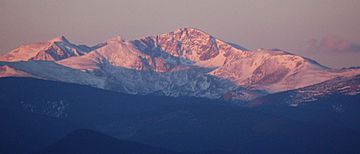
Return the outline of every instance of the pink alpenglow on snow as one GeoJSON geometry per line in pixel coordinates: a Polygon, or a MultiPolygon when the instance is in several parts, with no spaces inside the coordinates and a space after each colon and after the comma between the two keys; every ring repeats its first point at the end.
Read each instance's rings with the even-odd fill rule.
{"type": "Polygon", "coordinates": [[[172,32],[130,40],[125,40],[118,36],[91,47],[71,43],[63,37],[59,37],[46,42],[24,45],[0,57],[3,69],[0,73],[1,77],[10,76],[30,76],[45,79],[89,85],[100,88],[119,91],[132,94],[157,94],[169,96],[192,96],[216,99],[231,95],[233,99],[247,100],[253,99],[267,93],[280,92],[309,86],[338,77],[346,77],[360,74],[360,69],[356,68],[342,69],[333,69],[322,65],[311,59],[300,56],[278,49],[262,49],[250,50],[235,44],[228,43],[196,28],[180,28],[172,32]]]}

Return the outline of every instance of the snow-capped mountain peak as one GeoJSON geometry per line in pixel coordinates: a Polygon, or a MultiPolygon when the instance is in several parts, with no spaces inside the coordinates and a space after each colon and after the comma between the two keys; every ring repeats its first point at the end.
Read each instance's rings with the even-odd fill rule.
{"type": "Polygon", "coordinates": [[[116,43],[117,41],[117,43],[121,42],[125,42],[125,38],[124,40],[121,36],[116,36],[112,38],[111,38],[106,41],[106,43],[113,43],[111,42],[116,43]]]}
{"type": "Polygon", "coordinates": [[[70,42],[65,36],[61,35],[56,37],[55,37],[51,39],[48,41],[49,43],[62,42],[70,43],[70,42]]]}
{"type": "Polygon", "coordinates": [[[185,28],[180,28],[172,32],[161,34],[159,35],[174,35],[180,37],[187,37],[191,38],[202,37],[210,37],[211,35],[199,29],[191,27],[183,27],[185,28]]]}
{"type": "Polygon", "coordinates": [[[52,61],[56,61],[75,56],[80,56],[85,54],[89,52],[90,48],[91,47],[83,46],[85,45],[80,46],[73,44],[63,36],[58,36],[48,41],[30,44],[25,45],[21,45],[21,46],[1,56],[0,57],[0,61],[18,61],[39,60],[52,61]]]}
{"type": "MultiPolygon", "coordinates": [[[[53,61],[61,66],[90,74],[91,78],[95,78],[105,81],[97,87],[135,94],[157,94],[171,96],[192,96],[212,98],[242,99],[251,99],[265,93],[271,93],[290,90],[305,87],[338,77],[360,74],[360,69],[333,69],[320,65],[316,61],[278,49],[264,49],[248,50],[238,45],[226,42],[196,28],[186,27],[170,32],[153,36],[149,36],[133,40],[125,40],[119,36],[109,39],[93,48],[79,46],[71,43],[63,36],[57,37],[46,42],[22,46],[0,58],[0,61],[29,61],[40,60],[53,61]]],[[[11,66],[13,72],[19,69],[25,65],[5,64],[11,66]]],[[[49,76],[53,77],[50,70],[49,76]]],[[[33,74],[25,71],[24,73],[33,74]]]]}

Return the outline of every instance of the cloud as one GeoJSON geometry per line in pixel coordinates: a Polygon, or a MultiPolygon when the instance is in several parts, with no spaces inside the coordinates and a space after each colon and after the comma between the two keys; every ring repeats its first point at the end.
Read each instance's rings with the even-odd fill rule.
{"type": "Polygon", "coordinates": [[[307,42],[308,48],[310,51],[323,52],[341,53],[344,52],[360,52],[360,44],[358,43],[354,43],[350,41],[343,39],[339,37],[333,36],[328,36],[321,39],[312,39],[307,42]]]}

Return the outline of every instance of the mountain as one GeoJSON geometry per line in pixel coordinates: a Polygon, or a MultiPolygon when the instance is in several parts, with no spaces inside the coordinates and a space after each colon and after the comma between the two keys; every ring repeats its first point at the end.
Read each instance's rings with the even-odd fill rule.
{"type": "MultiPolygon", "coordinates": [[[[87,86],[27,78],[0,78],[0,133],[1,153],[30,153],[44,149],[57,150],[67,146],[70,150],[75,145],[71,143],[80,139],[80,143],[85,140],[88,144],[77,144],[79,150],[88,150],[81,148],[87,145],[89,149],[97,149],[103,146],[111,146],[118,143],[114,138],[124,141],[134,142],[185,153],[216,153],[216,151],[227,151],[235,153],[290,153],[359,153],[360,132],[341,125],[336,126],[315,122],[317,123],[291,119],[285,116],[276,115],[238,106],[233,104],[218,100],[183,97],[178,98],[159,96],[148,96],[132,95],[98,89],[87,86]],[[95,132],[81,131],[74,131],[81,129],[89,129],[95,132]],[[102,135],[96,132],[102,132],[107,135],[102,135]],[[90,140],[94,137],[98,140],[90,140]]],[[[354,116],[351,122],[356,123],[359,118],[354,116]]],[[[334,120],[329,115],[328,121],[334,120]]],[[[132,149],[131,143],[127,148],[132,149]]],[[[310,112],[312,116],[315,112],[310,112]]]]}
{"type": "Polygon", "coordinates": [[[119,153],[126,154],[176,154],[176,152],[159,148],[157,148],[138,143],[129,141],[125,141],[121,140],[115,138],[95,131],[84,129],[81,129],[73,131],[60,140],[53,144],[48,146],[38,153],[45,154],[64,153],[71,154],[88,153],[86,154],[95,153],[104,153],[111,154],[111,153],[115,154],[119,153]]]}
{"type": "MultiPolygon", "coordinates": [[[[173,96],[171,97],[191,96],[204,98],[246,101],[271,93],[296,89],[312,85],[338,77],[349,77],[360,73],[360,68],[334,69],[323,66],[313,60],[276,49],[265,49],[249,50],[240,46],[220,40],[198,29],[189,27],[179,29],[168,33],[131,40],[125,40],[120,37],[115,37],[73,56],[63,56],[63,58],[43,59],[37,56],[26,59],[22,59],[22,54],[14,55],[15,60],[3,60],[0,64],[1,69],[0,77],[13,76],[25,76],[58,81],[84,84],[104,89],[132,94],[173,96]],[[31,69],[27,65],[31,65],[37,60],[46,60],[48,62],[36,63],[36,67],[44,68],[57,65],[57,70],[48,69],[45,73],[31,69]],[[63,69],[69,70],[71,78],[64,78],[65,74],[58,73],[63,69]],[[27,60],[29,64],[22,62],[17,62],[16,59],[27,60]]],[[[67,44],[77,50],[76,46],[63,39],[62,43],[55,43],[58,41],[48,41],[56,44],[67,44]]],[[[43,50],[34,50],[32,52],[43,52],[43,50]]]]}
{"type": "Polygon", "coordinates": [[[193,28],[183,28],[172,32],[155,36],[146,37],[131,41],[123,40],[119,37],[110,40],[100,49],[86,56],[70,58],[60,62],[63,65],[73,68],[83,70],[99,70],[95,66],[102,66],[103,63],[118,67],[137,70],[152,70],[156,72],[169,72],[192,69],[194,67],[198,67],[207,70],[206,74],[219,78],[227,80],[238,86],[259,90],[264,90],[268,92],[273,92],[284,91],[303,87],[324,81],[339,76],[351,75],[360,73],[359,69],[340,70],[330,69],[321,65],[310,59],[294,55],[284,51],[276,50],[259,49],[254,51],[250,51],[242,47],[227,43],[212,36],[200,30],[193,28]]]}
{"type": "Polygon", "coordinates": [[[46,42],[42,42],[24,45],[21,46],[1,56],[0,57],[0,61],[7,61],[11,62],[16,61],[42,60],[47,61],[56,61],[64,59],[75,56],[79,56],[83,55],[87,53],[91,50],[91,48],[84,45],[75,45],[71,43],[63,36],[59,36],[59,37],[54,38],[46,42]]]}

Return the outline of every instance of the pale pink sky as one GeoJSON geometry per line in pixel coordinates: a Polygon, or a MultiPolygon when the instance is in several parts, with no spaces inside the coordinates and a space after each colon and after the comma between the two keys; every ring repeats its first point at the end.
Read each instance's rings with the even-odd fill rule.
{"type": "Polygon", "coordinates": [[[48,40],[59,35],[64,35],[74,43],[82,43],[93,45],[116,35],[120,35],[127,39],[133,39],[144,36],[168,32],[178,28],[191,26],[201,29],[219,38],[251,49],[262,48],[279,48],[314,59],[325,65],[335,67],[360,66],[360,0],[355,0],[0,0],[0,54],[17,47],[21,44],[48,40]]]}

